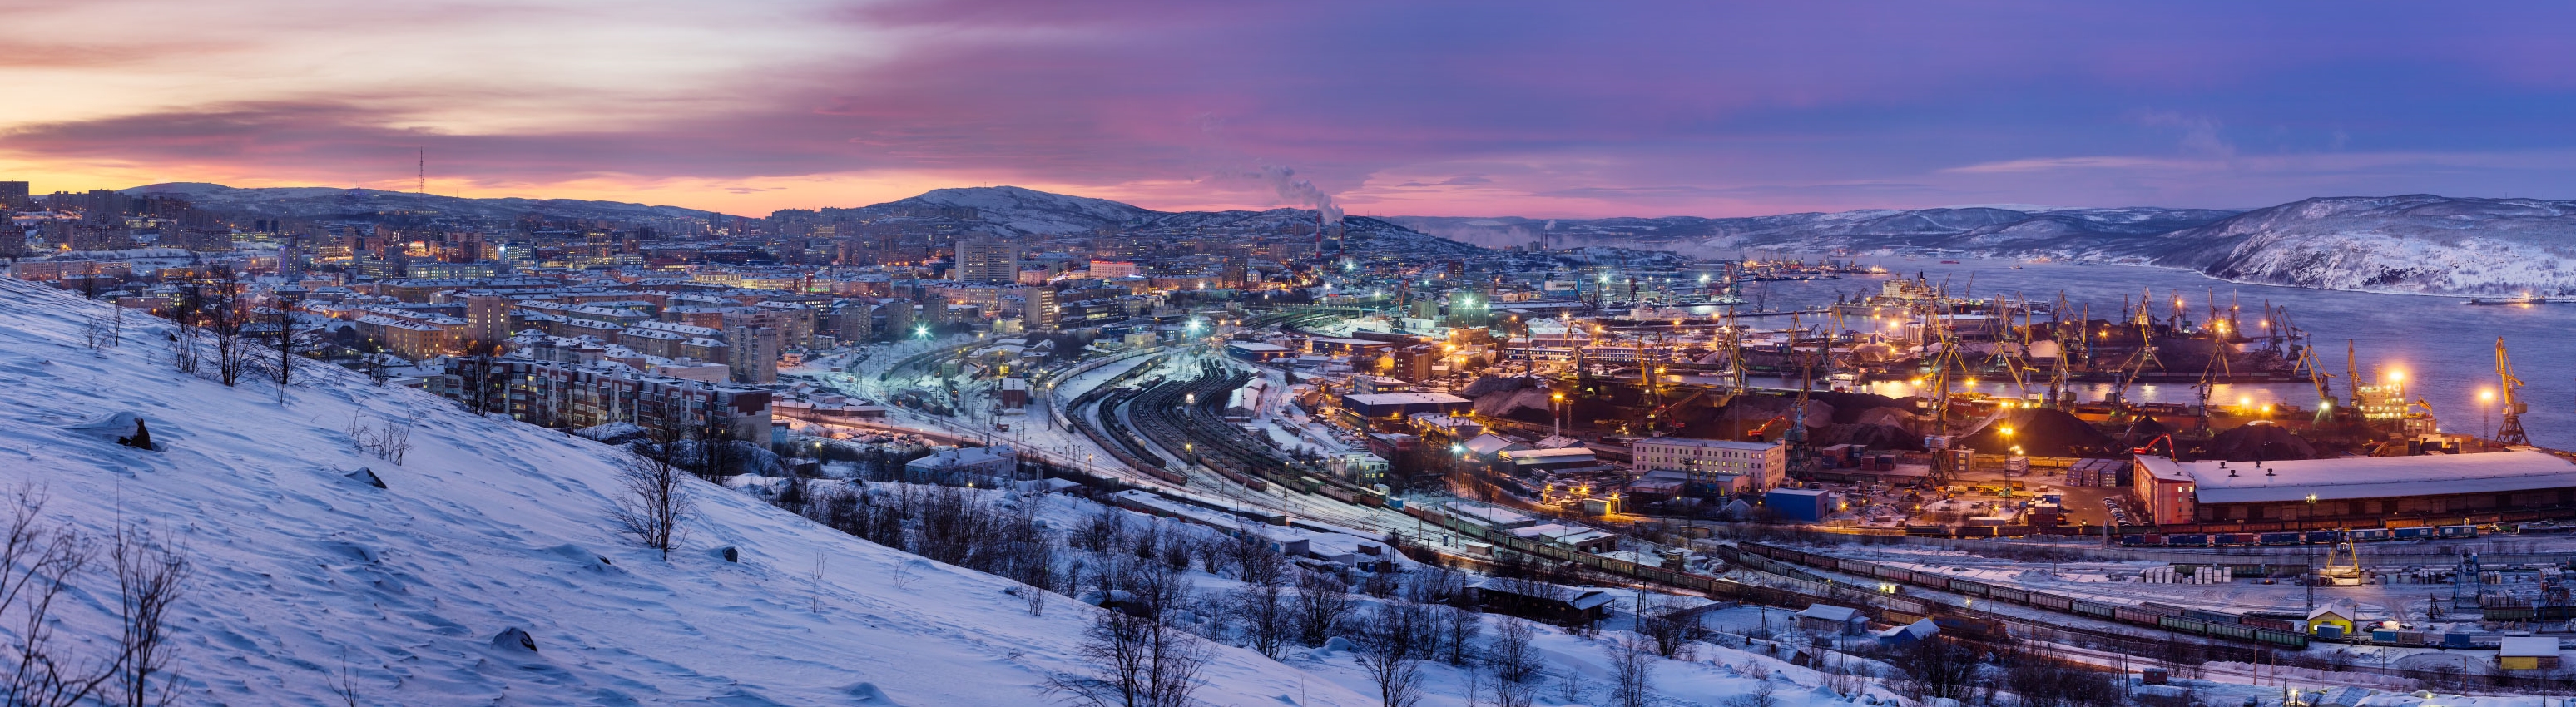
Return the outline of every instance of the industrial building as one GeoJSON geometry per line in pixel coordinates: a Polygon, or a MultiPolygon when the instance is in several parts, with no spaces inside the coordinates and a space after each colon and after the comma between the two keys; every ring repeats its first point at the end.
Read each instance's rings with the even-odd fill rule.
{"type": "Polygon", "coordinates": [[[1786,444],[1669,437],[1656,437],[1633,442],[1634,468],[1640,471],[1681,471],[1688,476],[1686,495],[1707,496],[1723,493],[1759,491],[1777,486],[1786,476],[1786,444]]]}
{"type": "Polygon", "coordinates": [[[1472,400],[1444,393],[1380,393],[1343,395],[1342,406],[1359,417],[1373,419],[1399,419],[1415,413],[1434,413],[1444,415],[1458,415],[1467,413],[1473,406],[1472,400]]]}
{"type": "Polygon", "coordinates": [[[2157,524],[2277,523],[2287,521],[2329,521],[2356,527],[2376,527],[2392,520],[2455,524],[2465,515],[2576,508],[2576,463],[2541,451],[2518,450],[2506,452],[2260,462],[2180,461],[2158,456],[2138,456],[2134,474],[2137,489],[2157,524]]]}

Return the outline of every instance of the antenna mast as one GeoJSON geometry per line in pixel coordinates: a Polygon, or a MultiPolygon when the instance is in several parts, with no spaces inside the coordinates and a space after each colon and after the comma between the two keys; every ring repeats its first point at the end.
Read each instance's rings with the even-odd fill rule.
{"type": "Polygon", "coordinates": [[[418,148],[416,156],[416,194],[425,195],[425,148],[418,148]]]}

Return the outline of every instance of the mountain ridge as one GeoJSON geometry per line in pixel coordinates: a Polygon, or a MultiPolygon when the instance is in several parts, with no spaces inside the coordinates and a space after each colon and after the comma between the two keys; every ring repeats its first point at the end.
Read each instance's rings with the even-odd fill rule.
{"type": "Polygon", "coordinates": [[[1391,221],[1441,237],[1491,247],[1545,241],[1558,245],[1616,245],[1718,257],[1753,250],[1861,253],[1921,251],[2004,258],[2044,258],[2183,268],[2234,281],[2339,290],[2452,295],[2576,295],[2576,201],[2410,195],[2383,197],[2319,197],[2244,211],[2147,207],[2055,209],[2028,211],[1981,207],[1823,212],[1724,218],[1680,217],[1575,219],[1503,217],[1389,217],[1391,221]]]}

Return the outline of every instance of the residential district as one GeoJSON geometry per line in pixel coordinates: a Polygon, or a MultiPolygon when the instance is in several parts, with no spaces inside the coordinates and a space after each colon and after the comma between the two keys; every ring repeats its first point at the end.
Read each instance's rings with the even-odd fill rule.
{"type": "MultiPolygon", "coordinates": [[[[1383,223],[1294,209],[1039,230],[976,208],[909,203],[771,213],[768,217],[493,218],[355,207],[336,217],[268,217],[158,193],[31,193],[26,182],[0,182],[8,274],[157,316],[206,322],[477,410],[596,439],[733,439],[767,448],[787,476],[858,467],[880,479],[959,485],[1048,483],[1089,488],[1126,508],[1216,526],[1335,527],[1465,563],[1546,562],[1576,569],[1602,586],[1654,586],[1803,609],[1805,619],[1894,643],[1938,632],[2050,642],[2118,661],[2188,648],[2212,671],[2327,667],[2416,680],[2552,676],[2575,609],[2564,531],[2576,516],[2576,461],[2527,440],[2509,349],[2497,341],[2491,394],[2500,421],[2469,435],[2434,418],[2398,368],[2363,370],[2367,352],[2313,342],[2288,311],[2164,292],[2115,303],[1989,297],[1843,254],[1718,258],[1537,242],[1499,249],[1464,246],[1383,223]],[[2314,392],[2303,404],[2217,399],[2218,385],[2280,382],[2314,392]],[[1830,281],[1849,293],[1802,303],[1747,297],[1761,283],[1830,281]],[[2133,392],[2156,383],[2198,392],[2194,402],[2143,402],[2133,392]],[[2378,664],[2326,664],[2366,647],[2378,664]]],[[[1527,611],[1578,619],[1603,603],[1561,596],[1527,611]]],[[[1309,561],[1361,563],[1382,547],[1317,548],[1309,561]]]]}

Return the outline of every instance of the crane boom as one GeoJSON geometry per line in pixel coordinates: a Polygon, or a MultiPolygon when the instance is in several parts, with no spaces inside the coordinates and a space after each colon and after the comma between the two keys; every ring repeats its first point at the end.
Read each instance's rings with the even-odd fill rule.
{"type": "Polygon", "coordinates": [[[2495,349],[2497,372],[2499,376],[2502,417],[2502,424],[2497,437],[2498,442],[2510,446],[2529,446],[2530,441],[2518,416],[2527,411],[2527,405],[2519,401],[2516,390],[2524,384],[2514,375],[2503,337],[2498,337],[2495,349]]]}

